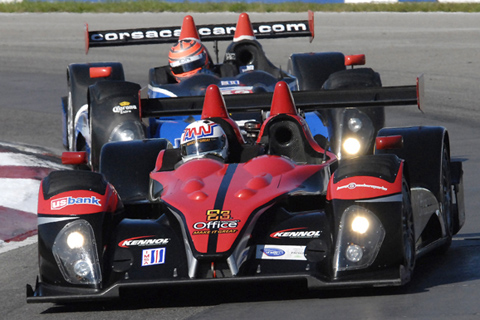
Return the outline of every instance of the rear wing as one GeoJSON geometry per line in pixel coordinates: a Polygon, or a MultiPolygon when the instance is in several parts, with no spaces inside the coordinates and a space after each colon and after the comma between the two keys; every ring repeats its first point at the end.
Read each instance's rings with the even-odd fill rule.
{"type": "MultiPolygon", "coordinates": [[[[293,91],[292,93],[296,107],[300,109],[304,112],[308,112],[321,109],[340,108],[352,108],[397,106],[404,105],[416,105],[420,110],[424,99],[424,78],[422,73],[417,79],[417,85],[384,87],[379,87],[356,89],[323,90],[313,91],[293,91]]],[[[165,98],[151,99],[141,99],[141,117],[162,117],[178,115],[184,115],[201,114],[203,107],[204,97],[200,96],[192,96],[188,97],[165,98]]],[[[225,104],[229,113],[245,112],[253,112],[270,111],[273,93],[269,92],[267,93],[260,93],[229,95],[224,95],[225,104]]]]}
{"type": "MultiPolygon", "coordinates": [[[[126,29],[99,31],[90,31],[88,25],[89,24],[85,24],[85,45],[86,54],[91,47],[102,47],[140,45],[151,44],[176,43],[180,35],[181,27],[179,26],[126,29]]],[[[310,37],[310,43],[314,37],[314,15],[313,11],[308,11],[308,20],[282,21],[264,22],[252,23],[255,36],[258,39],[297,37],[310,37]]],[[[197,31],[202,41],[224,41],[233,40],[237,24],[233,24],[219,24],[197,25],[197,31]]]]}

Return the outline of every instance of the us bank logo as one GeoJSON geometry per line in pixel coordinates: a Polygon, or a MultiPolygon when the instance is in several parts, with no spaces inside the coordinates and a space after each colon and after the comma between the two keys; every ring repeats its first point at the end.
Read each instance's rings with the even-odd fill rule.
{"type": "Polygon", "coordinates": [[[90,205],[101,206],[100,201],[101,200],[95,197],[96,196],[93,196],[89,197],[67,197],[56,199],[51,201],[51,210],[60,210],[68,206],[75,205],[90,205]]]}

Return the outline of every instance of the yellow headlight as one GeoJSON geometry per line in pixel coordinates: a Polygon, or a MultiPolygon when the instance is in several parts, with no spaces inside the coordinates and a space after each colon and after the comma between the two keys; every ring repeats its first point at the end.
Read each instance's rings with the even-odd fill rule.
{"type": "Polygon", "coordinates": [[[359,151],[361,146],[359,141],[357,139],[353,138],[349,138],[344,141],[343,146],[344,149],[348,154],[353,155],[357,154],[359,151]]]}
{"type": "Polygon", "coordinates": [[[358,233],[363,234],[368,230],[369,226],[369,222],[367,218],[360,216],[356,216],[352,222],[352,229],[353,231],[358,233]]]}
{"type": "Polygon", "coordinates": [[[84,237],[81,233],[77,232],[73,232],[69,234],[67,238],[67,244],[71,250],[72,249],[79,248],[83,247],[84,243],[84,237]]]}

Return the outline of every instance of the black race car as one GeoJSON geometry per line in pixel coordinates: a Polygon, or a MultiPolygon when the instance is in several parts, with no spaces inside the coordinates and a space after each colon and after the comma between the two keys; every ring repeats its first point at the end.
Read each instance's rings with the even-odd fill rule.
{"type": "Polygon", "coordinates": [[[166,139],[154,139],[106,143],[102,150],[99,161],[99,172],[77,170],[52,172],[41,184],[38,208],[38,236],[39,274],[35,288],[27,286],[27,302],[67,302],[115,298],[131,289],[166,288],[175,285],[227,285],[238,282],[304,281],[310,287],[330,288],[345,287],[402,285],[410,280],[417,258],[433,250],[446,250],[464,222],[462,163],[451,159],[449,135],[444,127],[382,128],[376,136],[374,154],[340,160],[328,148],[325,140],[315,138],[298,110],[309,106],[333,108],[354,105],[359,108],[395,104],[400,93],[411,93],[411,88],[374,88],[370,90],[347,90],[291,93],[287,83],[279,81],[273,93],[258,93],[222,97],[219,88],[213,84],[207,88],[205,98],[159,99],[143,99],[140,104],[146,113],[162,115],[201,112],[200,118],[222,128],[228,138],[229,154],[227,160],[212,155],[183,162],[180,149],[170,148],[166,139]],[[255,143],[245,143],[230,115],[247,110],[263,111],[268,100],[269,117],[263,122],[255,143]]]}

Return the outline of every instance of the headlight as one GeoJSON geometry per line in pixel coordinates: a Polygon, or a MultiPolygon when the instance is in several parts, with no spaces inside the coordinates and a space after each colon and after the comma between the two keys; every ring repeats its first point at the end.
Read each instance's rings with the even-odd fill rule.
{"type": "Polygon", "coordinates": [[[349,245],[346,250],[346,259],[352,262],[359,262],[363,257],[363,248],[357,245],[353,244],[351,245],[349,245]]]}
{"type": "Polygon", "coordinates": [[[362,127],[363,124],[362,123],[361,119],[357,118],[350,118],[348,121],[348,127],[350,131],[354,132],[354,133],[359,131],[362,127]]]}
{"type": "Polygon", "coordinates": [[[347,108],[342,113],[342,122],[341,145],[341,149],[339,157],[340,158],[355,156],[368,153],[369,148],[373,146],[373,138],[375,131],[372,121],[366,113],[354,108],[347,108]]]}
{"type": "Polygon", "coordinates": [[[334,261],[334,269],[337,271],[344,271],[365,268],[371,265],[374,261],[379,251],[385,236],[385,229],[377,217],[369,210],[357,205],[354,205],[347,208],[344,212],[340,221],[338,237],[336,243],[334,261]]]}
{"type": "Polygon", "coordinates": [[[71,232],[67,237],[67,244],[70,249],[75,249],[83,247],[85,240],[83,235],[79,232],[71,232]]]}
{"type": "Polygon", "coordinates": [[[119,141],[141,140],[145,138],[144,130],[141,123],[137,121],[126,121],[116,126],[110,135],[108,142],[119,141]]]}
{"type": "Polygon", "coordinates": [[[356,216],[353,220],[351,225],[352,231],[362,234],[366,233],[369,227],[369,221],[366,217],[362,216],[356,216]]]}
{"type": "Polygon", "coordinates": [[[345,140],[343,144],[343,148],[346,153],[350,155],[354,155],[358,153],[360,151],[361,145],[358,139],[354,138],[349,138],[345,140]]]}
{"type": "Polygon", "coordinates": [[[52,248],[52,252],[59,268],[65,280],[72,284],[91,285],[99,285],[102,279],[96,244],[93,230],[90,224],[84,220],[78,220],[69,223],[60,231],[56,237],[52,248]]]}

